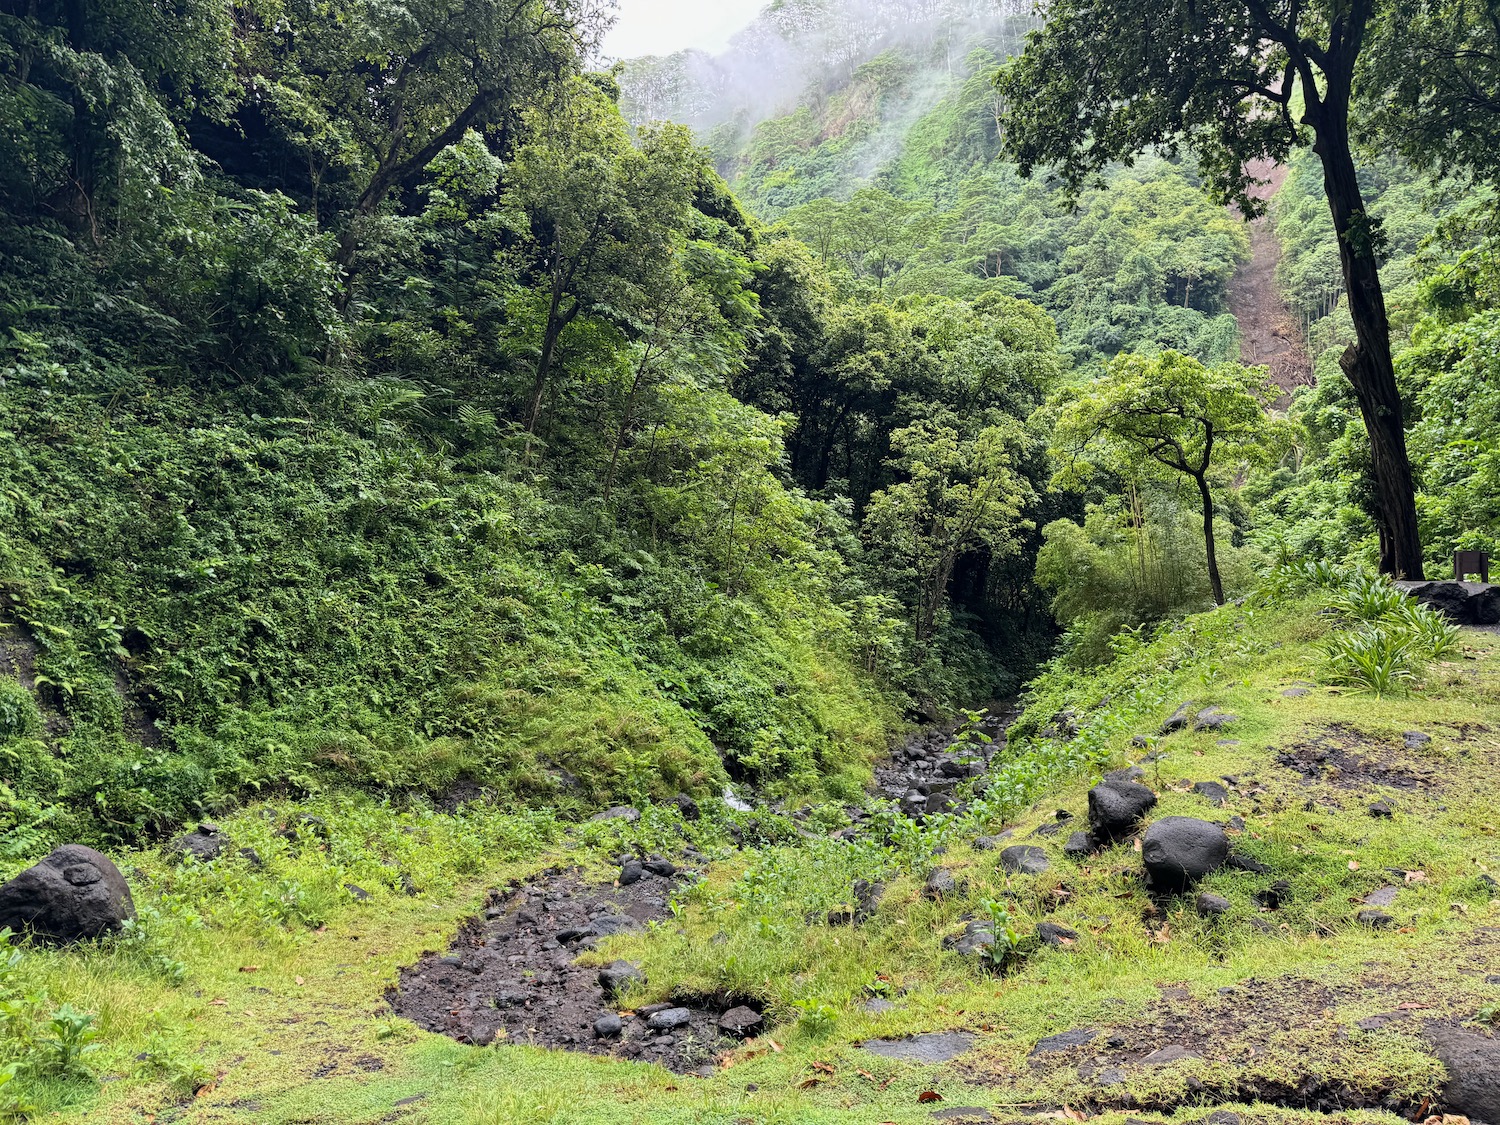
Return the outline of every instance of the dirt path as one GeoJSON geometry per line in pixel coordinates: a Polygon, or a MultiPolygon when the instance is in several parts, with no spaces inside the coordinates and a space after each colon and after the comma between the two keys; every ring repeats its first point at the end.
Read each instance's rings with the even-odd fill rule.
{"type": "MultiPolygon", "coordinates": [[[[1251,257],[1229,282],[1228,303],[1240,326],[1242,363],[1269,366],[1272,381],[1286,392],[1315,382],[1312,366],[1300,330],[1280,295],[1274,275],[1282,253],[1268,217],[1263,217],[1250,223],[1251,257]]],[[[1254,198],[1268,200],[1280,189],[1287,176],[1287,167],[1258,161],[1249,165],[1253,177],[1265,181],[1251,190],[1254,198]]]]}

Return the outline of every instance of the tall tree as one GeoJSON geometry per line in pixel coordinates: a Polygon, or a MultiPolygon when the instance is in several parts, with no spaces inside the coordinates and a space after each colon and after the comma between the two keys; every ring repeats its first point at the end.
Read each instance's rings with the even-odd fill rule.
{"type": "Polygon", "coordinates": [[[1265,369],[1226,364],[1209,369],[1193,358],[1169,351],[1155,357],[1130,354],[1115,358],[1102,378],[1067,391],[1060,399],[1061,410],[1055,430],[1053,454],[1060,464],[1057,482],[1075,486],[1097,467],[1131,478],[1148,466],[1189,477],[1199,493],[1209,580],[1215,601],[1222,606],[1226,598],[1216,556],[1215,507],[1210,477],[1227,464],[1237,466],[1272,458],[1291,432],[1287,423],[1268,419],[1264,410],[1278,391],[1267,382],[1265,369]]]}
{"type": "Polygon", "coordinates": [[[1406,446],[1402,403],[1394,374],[1387,311],[1379,274],[1381,236],[1360,191],[1349,122],[1361,57],[1372,40],[1398,41],[1400,10],[1394,0],[1056,0],[1048,6],[1048,23],[996,80],[1005,99],[1006,147],[1027,174],[1043,163],[1056,163],[1070,190],[1078,191],[1111,161],[1128,161],[1145,150],[1194,150],[1211,189],[1253,215],[1265,207],[1251,196],[1250,161],[1282,158],[1310,139],[1322,165],[1356,339],[1339,361],[1354,390],[1369,435],[1379,504],[1382,571],[1416,579],[1424,572],[1413,485],[1406,446]]]}

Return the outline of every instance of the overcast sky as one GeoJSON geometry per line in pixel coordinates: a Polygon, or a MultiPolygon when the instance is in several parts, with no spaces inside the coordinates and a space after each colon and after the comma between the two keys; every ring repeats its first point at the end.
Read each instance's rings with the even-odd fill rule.
{"type": "Polygon", "coordinates": [[[716,52],[723,48],[732,34],[747,25],[769,0],[619,0],[617,23],[605,43],[604,54],[614,58],[627,58],[650,54],[665,55],[690,47],[716,52]]]}

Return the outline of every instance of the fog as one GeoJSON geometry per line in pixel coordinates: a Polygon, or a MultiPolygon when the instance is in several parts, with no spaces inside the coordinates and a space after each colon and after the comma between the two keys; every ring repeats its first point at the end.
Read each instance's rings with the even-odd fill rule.
{"type": "Polygon", "coordinates": [[[727,48],[731,35],[747,26],[764,6],[765,0],[648,0],[619,0],[617,21],[603,44],[603,52],[608,58],[628,59],[648,55],[666,55],[689,49],[717,53],[727,48]]]}
{"type": "MultiPolygon", "coordinates": [[[[928,72],[915,83],[907,113],[917,113],[936,96],[939,76],[950,79],[960,70],[969,45],[1005,30],[1013,36],[1034,20],[1034,0],[778,0],[732,34],[723,50],[700,46],[680,48],[681,35],[642,40],[651,48],[643,54],[621,53],[630,60],[623,82],[624,108],[634,121],[674,119],[704,130],[732,121],[740,130],[788,109],[805,95],[837,89],[863,63],[892,46],[916,48],[928,72]]],[[[641,11],[653,7],[653,0],[625,0],[623,6],[639,5],[641,11]]],[[[715,16],[738,5],[727,3],[712,8],[715,16]]],[[[677,6],[667,0],[654,0],[659,10],[677,6]]]]}

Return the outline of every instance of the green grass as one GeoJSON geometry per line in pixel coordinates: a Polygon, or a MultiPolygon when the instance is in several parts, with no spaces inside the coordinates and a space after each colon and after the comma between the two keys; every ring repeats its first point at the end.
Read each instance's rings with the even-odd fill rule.
{"type": "MultiPolygon", "coordinates": [[[[1481,875],[1500,872],[1495,762],[1500,761],[1500,656],[1493,634],[1463,633],[1461,655],[1430,667],[1407,696],[1377,698],[1323,685],[1298,698],[1281,694],[1298,681],[1316,683],[1331,622],[1312,600],[1204,614],[1090,676],[1055,668],[1043,676],[1006,757],[1022,778],[1002,779],[978,818],[851,847],[790,836],[780,818],[757,817],[765,836],[786,841],[736,852],[721,828],[653,809],[628,838],[657,849],[689,835],[715,861],[675,917],[643,934],[618,936],[591,956],[642,960],[652,1000],[674,988],[752,993],[768,1003],[772,1026],[709,1079],[520,1046],[467,1048],[389,1017],[382,993],[423,950],[439,950],[488,889],[568,858],[605,879],[621,828],[586,824],[572,836],[548,814],[402,812],[367,801],[320,802],[309,809],[330,821],[331,842],[278,840],[263,808],[249,808],[224,826],[267,858],[263,873],[234,862],[181,870],[151,852],[127,857],[146,917],[144,938],[83,951],[26,950],[19,975],[27,987],[99,1015],[101,1049],[86,1058],[96,1080],[17,1080],[57,1120],[225,1122],[659,1123],[914,1122],[931,1120],[922,1092],[1001,1113],[1097,1106],[1100,1089],[1077,1073],[1086,1056],[1037,1067],[1025,1057],[1038,1038],[1080,1026],[1113,1029],[1135,1044],[1203,1037],[1205,1059],[1130,1071],[1125,1089],[1144,1105],[1181,1100],[1193,1079],[1228,1098],[1250,1097],[1271,1084],[1326,1080],[1418,1101],[1438,1089],[1442,1072],[1418,1039],[1423,1018],[1470,1018],[1497,998],[1480,971],[1500,949],[1483,927],[1500,924],[1500,911],[1481,875]],[[968,841],[1006,823],[1020,839],[1063,807],[1080,815],[1095,772],[1145,753],[1131,744],[1186,698],[1240,715],[1232,729],[1160,738],[1146,780],[1162,793],[1157,815],[1243,816],[1236,847],[1273,868],[1270,876],[1224,870],[1205,885],[1234,904],[1225,919],[1207,923],[1183,900],[1154,915],[1123,845],[1077,866],[1061,856],[1062,836],[1042,840],[1054,869],[1040,878],[1007,877],[968,841]],[[1080,933],[1072,949],[1042,951],[1002,978],[941,949],[940,940],[989,899],[1002,900],[1024,932],[1045,916],[1080,933]],[[1310,784],[1274,757],[1320,737],[1367,761],[1392,763],[1429,783],[1413,788],[1310,784]],[[857,1049],[860,1039],[948,1028],[977,1031],[976,1049],[950,1066],[925,1067],[886,1060],[857,1049]],[[843,900],[855,875],[886,877],[890,889],[874,919],[859,928],[806,924],[843,900]],[[1395,929],[1373,933],[1355,924],[1358,900],[1384,882],[1387,867],[1423,873],[1398,892],[1395,929]],[[967,883],[962,895],[937,904],[920,897],[921,881],[937,862],[967,883]],[[1241,781],[1228,809],[1215,810],[1184,786],[1227,774],[1241,781]],[[1045,737],[1050,715],[1068,707],[1084,728],[1072,744],[1045,737]],[[1289,881],[1288,902],[1274,914],[1258,911],[1252,896],[1276,878],[1289,881]],[[1355,1020],[1423,1004],[1382,1030],[1357,1031],[1355,1020]],[[897,1003],[895,1012],[869,1016],[859,1004],[878,993],[897,1003]],[[407,870],[425,893],[405,896],[391,871],[407,870]],[[1418,728],[1434,741],[1406,752],[1401,735],[1418,728]],[[1390,820],[1367,814],[1376,794],[1395,805],[1390,820]],[[1032,784],[1036,801],[1012,810],[1009,801],[1032,784]],[[358,904],[341,887],[349,881],[373,892],[358,904]]],[[[1269,1106],[1250,1113],[1285,1120],[1318,1115],[1269,1106]]],[[[842,822],[833,809],[814,818],[825,829],[842,822]]],[[[1348,1120],[1396,1119],[1366,1110],[1348,1120]]]]}

